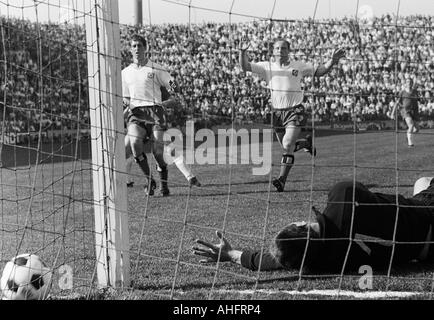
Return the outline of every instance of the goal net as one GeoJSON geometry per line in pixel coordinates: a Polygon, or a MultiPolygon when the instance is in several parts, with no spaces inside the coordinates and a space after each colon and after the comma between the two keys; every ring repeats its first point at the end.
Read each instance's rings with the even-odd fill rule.
{"type": "Polygon", "coordinates": [[[95,289],[103,287],[122,287],[129,284],[129,261],[126,232],[126,187],[117,179],[125,169],[124,133],[121,96],[119,30],[117,1],[15,1],[1,4],[1,93],[2,97],[1,148],[1,233],[1,258],[2,264],[18,254],[29,253],[38,255],[53,272],[52,293],[58,297],[92,297],[95,289]]]}
{"type": "MultiPolygon", "coordinates": [[[[416,179],[434,176],[431,158],[434,97],[433,16],[408,11],[410,1],[393,2],[388,9],[364,6],[355,1],[345,5],[348,11],[340,11],[336,1],[300,1],[292,14],[285,1],[253,2],[241,0],[225,1],[147,1],[141,26],[119,20],[118,12],[102,1],[55,0],[43,1],[19,1],[0,3],[1,26],[1,171],[0,176],[1,210],[1,267],[13,256],[23,253],[36,253],[52,268],[54,276],[52,294],[54,298],[185,299],[204,299],[409,298],[432,298],[434,283],[432,266],[415,262],[380,270],[366,265],[352,273],[306,273],[302,270],[251,271],[231,263],[201,263],[191,250],[197,239],[218,243],[215,231],[220,230],[233,247],[240,250],[255,249],[265,254],[269,251],[275,236],[288,222],[316,220],[312,207],[322,210],[326,207],[328,190],[341,180],[361,181],[373,191],[411,197],[416,179]],[[167,111],[170,133],[180,132],[185,160],[202,184],[200,188],[191,186],[175,165],[169,165],[169,197],[145,195],[146,180],[136,163],[127,173],[123,148],[124,129],[119,71],[131,63],[130,38],[137,32],[149,41],[149,58],[167,69],[179,86],[181,106],[167,111]],[[345,48],[347,56],[324,77],[305,77],[302,84],[306,122],[299,138],[310,135],[317,152],[316,157],[303,150],[297,152],[283,192],[276,193],[271,180],[279,174],[283,150],[273,135],[270,89],[263,80],[240,69],[238,45],[246,38],[250,45],[247,54],[252,62],[270,61],[273,41],[285,38],[290,44],[290,59],[312,62],[315,67],[328,61],[337,47],[345,48]],[[413,147],[409,147],[407,124],[396,112],[394,121],[390,117],[403,86],[409,83],[418,85],[419,132],[411,134],[413,147]],[[121,288],[110,296],[100,287],[121,288]],[[127,178],[135,183],[131,189],[126,187],[127,178]],[[253,174],[255,168],[262,168],[261,174],[253,174]]],[[[158,178],[155,162],[150,160],[151,171],[158,178]]],[[[133,9],[120,6],[119,14],[133,9]]],[[[430,6],[419,0],[421,9],[430,6]]]]}

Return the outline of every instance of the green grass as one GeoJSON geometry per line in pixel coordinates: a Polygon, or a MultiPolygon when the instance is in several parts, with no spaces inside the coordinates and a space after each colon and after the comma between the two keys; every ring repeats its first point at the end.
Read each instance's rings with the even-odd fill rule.
{"type": "MultiPolygon", "coordinates": [[[[128,204],[130,233],[132,290],[96,291],[93,279],[95,264],[92,202],[91,173],[88,161],[51,163],[38,166],[36,176],[34,166],[22,167],[18,170],[2,169],[1,178],[1,266],[16,253],[33,252],[38,254],[55,270],[52,297],[72,299],[241,299],[336,299],[323,296],[293,296],[284,292],[292,290],[335,289],[361,291],[358,286],[360,275],[314,275],[299,277],[298,272],[282,271],[256,273],[228,263],[204,265],[190,252],[196,238],[216,242],[215,230],[225,230],[226,236],[233,246],[239,248],[268,248],[276,232],[288,222],[309,219],[309,207],[314,204],[320,210],[324,209],[329,188],[338,181],[355,178],[367,185],[374,191],[400,193],[410,197],[414,183],[418,177],[434,175],[432,131],[424,130],[416,137],[416,147],[408,149],[404,132],[397,135],[392,131],[321,136],[321,132],[316,132],[317,156],[313,162],[308,153],[297,152],[295,165],[290,174],[286,189],[284,193],[269,192],[270,176],[251,176],[251,165],[206,165],[193,167],[204,187],[189,189],[185,180],[173,165],[169,169],[171,197],[154,196],[147,201],[142,189],[144,182],[137,167],[133,165],[136,185],[128,190],[128,204]],[[74,292],[60,290],[56,282],[60,276],[56,269],[65,262],[74,268],[74,292]],[[34,180],[34,193],[31,201],[32,188],[34,180]],[[258,290],[251,295],[248,290],[258,290]],[[27,228],[23,229],[27,217],[27,228]]],[[[385,272],[374,272],[373,291],[410,291],[425,292],[420,298],[430,298],[434,266],[411,264],[393,270],[389,277],[385,272]]],[[[273,163],[280,163],[281,150],[276,142],[273,148],[273,163]]],[[[273,177],[279,171],[277,164],[273,169],[273,177]]]]}

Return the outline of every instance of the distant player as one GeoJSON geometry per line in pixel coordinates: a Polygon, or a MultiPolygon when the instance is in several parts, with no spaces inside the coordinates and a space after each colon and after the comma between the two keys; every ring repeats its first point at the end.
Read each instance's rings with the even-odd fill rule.
{"type": "Polygon", "coordinates": [[[329,72],[331,69],[345,54],[344,49],[338,49],[334,52],[331,60],[325,64],[316,68],[310,63],[306,63],[299,61],[289,61],[289,55],[290,45],[288,41],[283,40],[279,40],[274,43],[272,57],[270,61],[254,63],[249,62],[246,52],[249,46],[244,43],[241,44],[240,55],[240,65],[244,71],[249,71],[258,75],[267,82],[267,86],[271,92],[271,96],[273,112],[273,126],[279,141],[283,148],[283,154],[281,159],[280,174],[278,178],[273,179],[272,183],[278,192],[282,192],[284,188],[290,170],[294,164],[294,152],[303,149],[315,154],[312,144],[311,138],[297,141],[301,131],[302,126],[306,123],[305,109],[302,103],[303,99],[303,92],[301,88],[301,81],[303,77],[310,76],[321,76],[329,72]]]}
{"type": "Polygon", "coordinates": [[[413,135],[419,131],[418,120],[419,122],[419,111],[418,100],[419,98],[416,84],[412,86],[411,81],[407,81],[403,87],[403,89],[399,96],[399,98],[392,111],[390,115],[392,119],[396,119],[396,115],[397,107],[400,107],[400,111],[401,116],[407,124],[407,139],[408,147],[414,147],[413,135]]]}
{"type": "Polygon", "coordinates": [[[133,155],[135,159],[148,181],[146,189],[146,194],[153,195],[156,187],[155,180],[152,178],[146,155],[144,152],[144,139],[150,138],[153,142],[152,147],[152,152],[157,163],[157,170],[160,176],[160,191],[163,196],[169,195],[168,182],[168,173],[167,166],[164,160],[164,147],[163,140],[164,132],[167,128],[165,109],[161,106],[162,100],[160,86],[166,87],[169,91],[175,90],[176,86],[173,79],[170,75],[162,66],[151,61],[147,56],[147,44],[146,39],[141,36],[136,34],[131,37],[131,51],[134,62],[122,70],[122,81],[124,104],[128,108],[129,112],[127,116],[128,122],[127,132],[133,155]]]}
{"type": "Polygon", "coordinates": [[[360,266],[368,265],[378,269],[387,269],[392,260],[392,266],[404,264],[414,260],[423,261],[434,261],[434,195],[434,182],[433,178],[423,177],[415,183],[413,196],[406,198],[401,195],[377,193],[372,192],[359,182],[348,181],[340,182],[333,186],[329,192],[327,205],[323,213],[313,208],[316,215],[316,221],[311,223],[301,222],[294,222],[285,227],[278,233],[270,250],[264,251],[261,259],[261,252],[256,250],[235,250],[218,230],[217,235],[220,241],[217,245],[201,240],[195,241],[203,247],[193,247],[193,253],[206,258],[200,262],[231,261],[252,270],[300,269],[303,262],[303,272],[331,272],[335,273],[357,271],[360,266]]]}

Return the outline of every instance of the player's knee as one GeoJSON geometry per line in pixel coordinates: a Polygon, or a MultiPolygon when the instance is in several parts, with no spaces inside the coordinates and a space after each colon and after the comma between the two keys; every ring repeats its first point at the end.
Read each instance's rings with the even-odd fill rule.
{"type": "Polygon", "coordinates": [[[285,134],[282,140],[282,147],[287,151],[291,150],[295,147],[296,139],[297,138],[295,135],[291,134],[285,134]]]}
{"type": "Polygon", "coordinates": [[[143,140],[139,139],[131,139],[131,143],[130,147],[131,147],[133,153],[136,155],[143,153],[143,140]]]}
{"type": "Polygon", "coordinates": [[[131,148],[135,150],[136,150],[143,144],[142,140],[138,139],[131,139],[131,148]]]}
{"type": "Polygon", "coordinates": [[[433,181],[433,177],[421,177],[415,182],[413,191],[413,195],[415,195],[427,189],[434,180],[433,181]]]}
{"type": "Polygon", "coordinates": [[[283,139],[282,142],[282,146],[286,154],[287,153],[291,153],[291,150],[294,150],[296,142],[291,139],[292,140],[287,140],[283,139]]]}

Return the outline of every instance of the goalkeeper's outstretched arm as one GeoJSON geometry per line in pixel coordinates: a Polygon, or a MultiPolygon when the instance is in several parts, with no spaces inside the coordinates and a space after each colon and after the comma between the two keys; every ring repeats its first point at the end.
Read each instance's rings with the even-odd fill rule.
{"type": "Polygon", "coordinates": [[[232,262],[237,264],[241,264],[241,259],[242,251],[233,249],[229,242],[223,236],[220,231],[216,231],[216,234],[219,239],[219,244],[214,244],[210,243],[203,240],[197,239],[196,243],[201,245],[205,248],[197,247],[193,247],[193,254],[205,257],[206,259],[199,261],[203,263],[206,262],[232,262]]]}
{"type": "Polygon", "coordinates": [[[269,251],[264,252],[252,250],[244,250],[244,251],[233,249],[229,242],[225,239],[220,231],[216,231],[216,234],[219,239],[219,244],[213,244],[199,239],[195,242],[203,247],[193,247],[193,254],[207,258],[200,260],[201,263],[218,262],[231,262],[242,266],[250,270],[256,271],[257,270],[265,271],[278,270],[282,269],[283,267],[274,257],[269,251]]]}

